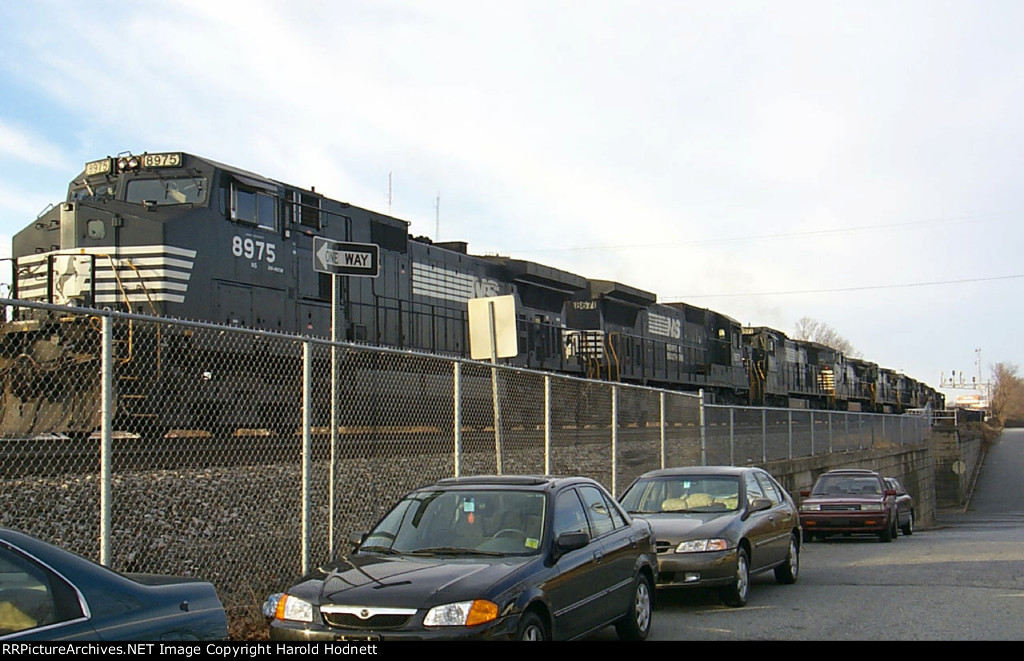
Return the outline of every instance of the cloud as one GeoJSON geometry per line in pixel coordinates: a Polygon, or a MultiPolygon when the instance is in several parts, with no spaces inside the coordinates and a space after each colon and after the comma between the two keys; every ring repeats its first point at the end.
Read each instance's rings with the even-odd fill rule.
{"type": "Polygon", "coordinates": [[[69,169],[71,161],[60,147],[35,134],[34,131],[21,128],[13,125],[0,118],[0,158],[4,158],[27,164],[44,166],[55,169],[69,169]]]}
{"type": "MultiPolygon", "coordinates": [[[[14,114],[0,113],[0,168],[11,162],[0,178],[0,230],[12,234],[57,197],[84,162],[125,149],[189,151],[299,185],[411,221],[413,233],[433,235],[440,195],[440,239],[468,241],[473,252],[501,252],[593,277],[611,279],[728,314],[746,323],[774,325],[787,332],[801,315],[821,318],[850,339],[867,356],[920,354],[923,364],[952,345],[977,343],[966,329],[940,339],[919,330],[941,327],[942,290],[712,298],[719,295],[828,289],[992,275],[1017,260],[1012,247],[1024,245],[1016,178],[1024,152],[1024,134],[1014,113],[1024,104],[1019,37],[1014,29],[1024,11],[1018,3],[942,4],[909,0],[896,6],[840,2],[730,3],[713,7],[687,3],[588,2],[526,1],[516,3],[359,1],[345,3],[187,0],[175,4],[54,2],[12,7],[10,40],[0,47],[0,70],[35,95],[7,95],[14,114]],[[24,98],[38,99],[53,123],[33,122],[34,110],[17,105],[24,98]],[[61,180],[35,176],[59,166],[61,180]],[[888,332],[868,335],[868,323],[888,332]]],[[[1024,364],[1014,340],[993,329],[987,354],[1024,364]]]]}

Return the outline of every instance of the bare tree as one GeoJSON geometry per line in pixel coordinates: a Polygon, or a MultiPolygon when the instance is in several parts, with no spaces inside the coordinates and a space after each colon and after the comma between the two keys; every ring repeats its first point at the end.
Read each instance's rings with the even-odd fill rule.
{"type": "Polygon", "coordinates": [[[849,341],[827,324],[808,317],[802,317],[796,325],[795,339],[815,342],[837,350],[850,358],[860,358],[861,354],[853,346],[849,341]]]}
{"type": "Polygon", "coordinates": [[[1016,424],[1024,424],[1024,380],[1017,375],[1018,369],[1016,365],[1004,363],[998,363],[992,367],[993,387],[990,404],[993,417],[1004,427],[1007,423],[1016,424]]]}

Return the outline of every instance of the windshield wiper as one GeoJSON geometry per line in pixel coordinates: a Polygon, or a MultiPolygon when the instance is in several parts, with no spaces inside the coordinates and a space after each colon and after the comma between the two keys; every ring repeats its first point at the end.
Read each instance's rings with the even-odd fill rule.
{"type": "Polygon", "coordinates": [[[390,547],[372,545],[370,546],[360,546],[359,551],[377,552],[392,555],[398,555],[401,553],[397,551],[390,547]]]}
{"type": "Polygon", "coordinates": [[[408,552],[409,555],[443,555],[447,554],[462,555],[476,555],[495,556],[499,557],[505,555],[504,553],[461,547],[448,547],[441,546],[437,547],[427,547],[408,552]]]}

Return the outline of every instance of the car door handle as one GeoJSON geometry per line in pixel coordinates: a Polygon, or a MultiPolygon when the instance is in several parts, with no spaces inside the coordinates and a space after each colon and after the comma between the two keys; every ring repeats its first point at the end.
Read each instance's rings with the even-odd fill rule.
{"type": "Polygon", "coordinates": [[[595,562],[600,563],[603,559],[603,552],[601,551],[594,551],[593,556],[595,560],[595,562]]]}

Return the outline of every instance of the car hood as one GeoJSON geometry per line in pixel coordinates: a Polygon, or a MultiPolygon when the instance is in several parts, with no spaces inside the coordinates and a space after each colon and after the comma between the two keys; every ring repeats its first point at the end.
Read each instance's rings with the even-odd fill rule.
{"type": "Polygon", "coordinates": [[[504,585],[515,583],[515,577],[532,558],[454,558],[450,556],[430,557],[354,555],[325,566],[287,592],[312,603],[329,604],[405,607],[426,607],[470,599],[494,597],[502,591],[504,585]]]}
{"type": "Polygon", "coordinates": [[[677,512],[673,513],[657,513],[634,515],[647,521],[650,525],[656,539],[668,541],[679,541],[717,537],[728,537],[728,532],[740,518],[740,512],[688,513],[677,512]]]}

